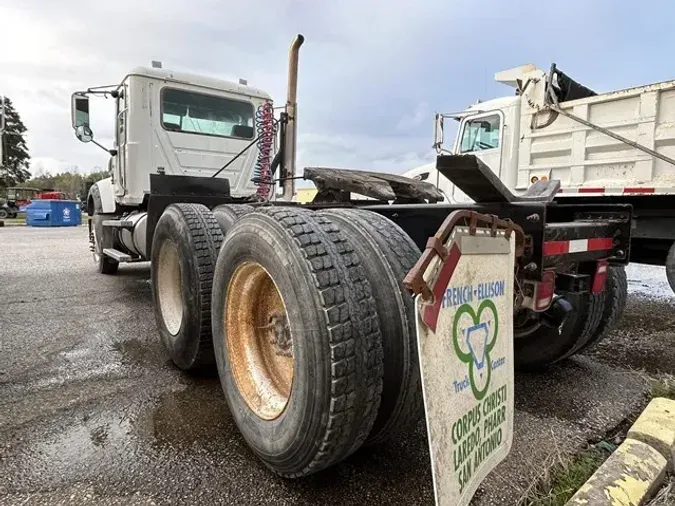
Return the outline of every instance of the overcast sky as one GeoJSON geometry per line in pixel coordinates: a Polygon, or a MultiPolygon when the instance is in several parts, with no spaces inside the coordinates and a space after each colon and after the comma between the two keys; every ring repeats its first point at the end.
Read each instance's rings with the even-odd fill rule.
{"type": "MultiPolygon", "coordinates": [[[[307,0],[116,0],[111,2],[70,0],[0,0],[0,93],[10,97],[27,127],[32,173],[63,170],[75,166],[84,172],[107,163],[106,154],[91,144],[80,144],[70,128],[69,97],[73,90],[119,82],[129,69],[161,59],[165,67],[229,79],[245,78],[253,85],[271,93],[277,103],[284,103],[288,46],[295,33],[302,32],[307,39],[301,54],[299,84],[299,167],[310,164],[402,172],[432,159],[432,112],[461,110],[477,100],[511,94],[513,90],[493,82],[494,72],[529,62],[546,69],[552,61],[577,80],[599,92],[675,77],[671,62],[675,39],[672,23],[675,6],[672,0],[631,2],[618,0],[567,0],[549,3],[541,0],[430,0],[418,2],[395,0],[343,0],[327,2],[307,0]]],[[[92,125],[98,140],[111,145],[113,119],[111,109],[103,102],[92,104],[92,125]]]]}

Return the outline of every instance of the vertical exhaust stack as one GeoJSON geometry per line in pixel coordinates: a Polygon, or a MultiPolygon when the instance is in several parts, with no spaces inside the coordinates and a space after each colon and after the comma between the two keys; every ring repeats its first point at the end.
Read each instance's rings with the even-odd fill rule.
{"type": "Polygon", "coordinates": [[[294,178],[296,173],[297,127],[297,94],[299,51],[304,41],[304,35],[298,34],[293,41],[290,47],[289,54],[288,86],[286,108],[287,117],[286,134],[283,140],[283,166],[286,178],[283,182],[283,189],[282,198],[290,201],[295,193],[295,182],[294,178]]]}

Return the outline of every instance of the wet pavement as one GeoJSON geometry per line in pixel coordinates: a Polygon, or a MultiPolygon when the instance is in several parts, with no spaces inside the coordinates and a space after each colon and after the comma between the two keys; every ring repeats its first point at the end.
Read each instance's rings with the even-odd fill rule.
{"type": "MultiPolygon", "coordinates": [[[[229,415],[217,378],[189,377],[173,367],[161,346],[155,327],[147,263],[122,266],[116,276],[97,275],[86,246],[86,227],[53,230],[15,227],[0,229],[0,443],[0,504],[226,504],[249,505],[317,504],[330,505],[365,504],[433,504],[433,496],[424,424],[396,442],[360,451],[346,462],[306,479],[291,481],[275,477],[250,453],[229,415]]],[[[646,388],[644,377],[631,370],[630,346],[625,347],[626,360],[612,362],[600,353],[574,359],[542,375],[517,375],[516,441],[511,456],[488,479],[474,502],[481,505],[514,504],[541,473],[564,453],[589,440],[600,438],[643,405],[646,388]]],[[[675,321],[669,320],[665,330],[630,317],[627,324],[631,339],[666,348],[674,334],[675,321]],[[666,332],[661,340],[648,339],[659,332],[666,332]]]]}

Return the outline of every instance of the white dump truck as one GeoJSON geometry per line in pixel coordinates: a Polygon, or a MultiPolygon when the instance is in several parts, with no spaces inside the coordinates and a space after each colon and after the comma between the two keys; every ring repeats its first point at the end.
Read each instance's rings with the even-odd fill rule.
{"type": "MultiPolygon", "coordinates": [[[[626,295],[625,271],[630,245],[630,205],[554,204],[559,182],[542,180],[517,197],[475,156],[439,154],[435,167],[475,202],[444,205],[442,193],[433,184],[385,173],[306,166],[301,177],[313,181],[318,190],[310,204],[291,202],[294,192],[297,115],[296,100],[299,49],[304,39],[298,35],[290,48],[288,99],[277,118],[269,95],[251,86],[160,69],[135,69],[116,86],[75,92],[72,101],[72,125],[79,141],[95,141],[89,116],[90,96],[107,95],[117,103],[115,146],[109,148],[111,177],[93,185],[87,198],[91,249],[100,273],[114,274],[121,263],[149,260],[156,320],[160,338],[175,365],[184,370],[217,369],[231,414],[247,443],[269,468],[283,477],[302,477],[334,465],[364,445],[382,443],[410,429],[425,412],[430,427],[454,438],[469,437],[468,413],[486,403],[484,435],[470,433],[477,452],[474,474],[465,442],[461,478],[438,478],[455,489],[450,496],[439,492],[439,502],[449,504],[476,489],[469,476],[479,477],[508,451],[508,437],[500,431],[513,420],[504,404],[513,400],[512,383],[497,383],[500,373],[512,376],[514,367],[541,368],[570,356],[603,337],[619,318],[626,295]],[[428,364],[417,335],[454,334],[455,362],[460,371],[454,379],[447,376],[452,368],[431,363],[443,355],[433,350],[428,364]],[[447,396],[454,380],[453,401],[429,402],[423,409],[422,376],[428,396],[447,396]],[[437,378],[438,390],[426,381],[437,378]]],[[[434,469],[451,469],[441,463],[455,443],[441,444],[434,469]]]]}
{"type": "MultiPolygon", "coordinates": [[[[474,154],[492,170],[515,194],[523,194],[536,180],[559,179],[562,186],[555,202],[580,204],[627,203],[633,206],[633,228],[630,255],[631,261],[666,266],[669,284],[675,291],[675,80],[599,94],[579,84],[553,65],[547,73],[530,64],[496,73],[495,80],[516,89],[514,95],[475,103],[462,112],[436,114],[434,147],[440,152],[456,154],[474,154]],[[454,142],[445,144],[443,130],[447,118],[460,122],[454,142]]],[[[448,201],[458,203],[471,201],[463,192],[435,169],[435,163],[411,170],[403,175],[432,182],[442,190],[448,201]]]]}

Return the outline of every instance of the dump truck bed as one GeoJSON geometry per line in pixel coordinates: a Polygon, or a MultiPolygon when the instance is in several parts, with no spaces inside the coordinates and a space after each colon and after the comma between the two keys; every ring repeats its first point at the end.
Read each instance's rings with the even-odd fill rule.
{"type": "MultiPolygon", "coordinates": [[[[535,110],[532,105],[541,103],[539,94],[534,101],[522,100],[520,124],[521,136],[518,169],[518,191],[528,187],[533,177],[561,180],[563,195],[594,194],[675,194],[675,166],[626,143],[622,142],[562,114],[551,112],[534,115],[535,110]],[[552,114],[557,116],[547,125],[552,114]]],[[[628,139],[669,158],[675,158],[675,80],[558,102],[561,109],[573,115],[628,139]]]]}

